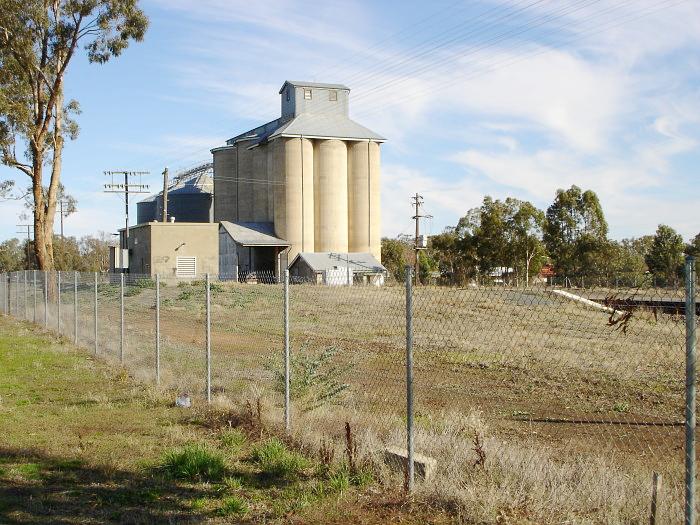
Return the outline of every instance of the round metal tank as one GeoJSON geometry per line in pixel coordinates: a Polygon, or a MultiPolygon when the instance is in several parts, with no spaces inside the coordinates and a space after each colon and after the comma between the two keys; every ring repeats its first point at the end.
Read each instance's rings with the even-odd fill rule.
{"type": "Polygon", "coordinates": [[[315,245],[315,252],[338,252],[342,253],[348,251],[348,199],[347,148],[344,141],[333,139],[319,141],[314,153],[314,161],[318,166],[315,172],[314,189],[314,198],[317,203],[315,219],[317,223],[317,235],[315,245]]]}
{"type": "Polygon", "coordinates": [[[348,240],[350,252],[370,252],[370,187],[369,183],[370,155],[369,142],[348,142],[348,240]]]}
{"type": "Polygon", "coordinates": [[[369,153],[369,168],[368,172],[369,184],[369,228],[370,236],[369,243],[370,247],[369,251],[374,255],[377,260],[381,262],[381,203],[380,199],[381,173],[380,162],[381,164],[380,149],[380,144],[371,140],[368,145],[369,153]]]}

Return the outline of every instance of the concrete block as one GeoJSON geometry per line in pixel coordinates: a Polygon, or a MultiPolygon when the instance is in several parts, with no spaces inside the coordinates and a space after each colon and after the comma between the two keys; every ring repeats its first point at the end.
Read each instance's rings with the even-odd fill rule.
{"type": "MultiPolygon", "coordinates": [[[[414,453],[414,471],[417,479],[429,480],[433,475],[436,469],[437,461],[433,458],[416,453],[414,453]]],[[[407,450],[399,447],[387,447],[384,451],[385,462],[392,467],[405,473],[408,462],[408,455],[407,450]]]]}

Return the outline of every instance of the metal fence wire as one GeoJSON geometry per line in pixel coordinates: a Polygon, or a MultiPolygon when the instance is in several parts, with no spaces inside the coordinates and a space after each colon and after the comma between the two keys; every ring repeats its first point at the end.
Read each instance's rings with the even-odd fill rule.
{"type": "Polygon", "coordinates": [[[2,313],[45,328],[115,364],[135,378],[195,404],[248,404],[268,423],[286,429],[296,441],[322,458],[346,461],[357,476],[366,470],[465,512],[476,521],[501,516],[562,523],[628,523],[649,521],[650,493],[655,492],[654,517],[658,523],[695,522],[695,351],[698,302],[693,258],[687,258],[685,288],[673,289],[619,279],[616,286],[413,286],[408,268],[406,281],[374,286],[345,279],[336,287],[258,272],[221,280],[209,275],[187,280],[145,275],[26,271],[1,274],[2,313]]]}

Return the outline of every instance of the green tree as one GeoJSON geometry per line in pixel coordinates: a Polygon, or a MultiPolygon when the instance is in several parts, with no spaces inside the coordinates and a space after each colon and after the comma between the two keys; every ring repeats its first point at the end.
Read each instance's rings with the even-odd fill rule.
{"type": "Polygon", "coordinates": [[[517,276],[523,275],[527,286],[531,277],[537,275],[547,259],[546,251],[542,240],[542,236],[545,219],[545,214],[531,203],[507,197],[505,204],[507,210],[508,262],[507,266],[514,268],[517,276]]]}
{"type": "Polygon", "coordinates": [[[90,272],[103,272],[109,270],[109,236],[103,232],[98,236],[85,236],[80,239],[79,243],[82,262],[82,270],[90,272]]]}
{"type": "Polygon", "coordinates": [[[573,186],[567,190],[558,189],[554,202],[547,210],[543,238],[547,251],[552,259],[557,273],[566,277],[573,277],[599,274],[604,269],[605,251],[608,247],[607,235],[608,227],[597,195],[592,190],[582,191],[578,186],[573,186]]]}
{"type": "Polygon", "coordinates": [[[24,246],[17,238],[13,238],[0,243],[0,272],[9,272],[18,271],[26,268],[26,251],[24,246]]]}
{"type": "Polygon", "coordinates": [[[120,54],[132,40],[141,41],[149,21],[137,5],[137,0],[0,0],[0,158],[5,165],[15,168],[30,178],[36,259],[41,270],[54,269],[53,228],[61,174],[64,140],[77,138],[78,126],[72,117],[80,112],[76,100],[64,101],[64,80],[70,63],[82,45],[90,62],[103,63],[120,54]],[[16,155],[17,144],[26,146],[26,155],[16,155]],[[44,167],[49,167],[48,185],[44,183],[44,167]]]}
{"type": "Polygon", "coordinates": [[[685,246],[682,236],[677,233],[674,229],[666,225],[660,224],[657,229],[650,250],[645,259],[649,270],[661,284],[675,286],[678,284],[683,267],[683,254],[685,246]]]}
{"type": "Polygon", "coordinates": [[[463,285],[470,279],[474,277],[477,266],[477,258],[471,233],[465,232],[460,235],[457,228],[448,228],[442,233],[430,237],[429,251],[431,258],[436,262],[436,269],[440,271],[442,282],[463,285]]]}
{"type": "Polygon", "coordinates": [[[697,234],[692,240],[686,247],[685,254],[693,256],[697,258],[700,257],[700,234],[697,234]]]}
{"type": "Polygon", "coordinates": [[[407,253],[411,248],[404,242],[398,239],[383,238],[381,242],[381,257],[382,263],[392,277],[402,283],[405,278],[405,268],[408,263],[407,253]]]}

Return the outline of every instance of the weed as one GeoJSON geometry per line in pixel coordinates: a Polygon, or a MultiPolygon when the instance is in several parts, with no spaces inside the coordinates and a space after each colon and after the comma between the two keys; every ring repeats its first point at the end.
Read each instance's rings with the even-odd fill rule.
{"type": "Polygon", "coordinates": [[[624,402],[617,402],[613,405],[612,410],[615,412],[621,413],[625,413],[629,412],[630,407],[628,403],[624,402]]]}
{"type": "Polygon", "coordinates": [[[222,516],[245,516],[249,511],[248,505],[246,503],[242,498],[235,496],[229,496],[222,501],[222,504],[217,513],[222,516]]]}
{"type": "Polygon", "coordinates": [[[309,466],[308,460],[300,454],[295,452],[289,451],[285,445],[278,438],[271,438],[261,444],[254,446],[252,451],[251,458],[263,471],[273,476],[289,478],[297,476],[305,469],[309,466]]]}
{"type": "Polygon", "coordinates": [[[224,460],[219,453],[201,445],[188,445],[178,450],[166,453],[163,463],[163,469],[175,478],[191,480],[202,480],[207,481],[221,479],[226,471],[224,460]]]}
{"type": "Polygon", "coordinates": [[[186,301],[192,298],[192,291],[190,290],[184,290],[178,295],[177,300],[180,301],[186,301]]]}
{"type": "Polygon", "coordinates": [[[140,278],[135,281],[132,286],[137,288],[144,289],[155,289],[155,282],[153,279],[145,278],[140,278]]]}
{"type": "Polygon", "coordinates": [[[219,437],[219,441],[223,447],[232,452],[238,452],[246,442],[246,435],[239,429],[234,428],[232,429],[227,429],[222,432],[219,437]]]}
{"type": "Polygon", "coordinates": [[[195,499],[191,501],[190,507],[194,510],[202,510],[206,507],[208,503],[208,499],[203,497],[200,497],[195,499]]]}
{"type": "Polygon", "coordinates": [[[347,469],[339,469],[329,475],[328,486],[332,492],[337,493],[342,493],[348,490],[351,483],[351,477],[347,469]]]}
{"type": "Polygon", "coordinates": [[[243,482],[241,478],[235,477],[225,477],[222,482],[223,486],[228,490],[239,490],[243,488],[243,482]]]}
{"type": "MultiPolygon", "coordinates": [[[[352,368],[352,364],[339,365],[335,362],[341,349],[337,347],[326,347],[320,353],[308,354],[303,345],[298,352],[292,354],[290,365],[291,371],[290,397],[301,402],[303,412],[309,412],[327,404],[332,404],[338,401],[349,386],[340,379],[352,368]]],[[[279,359],[275,356],[267,363],[266,368],[274,374],[275,382],[275,390],[283,393],[285,389],[285,371],[279,359]]]]}

